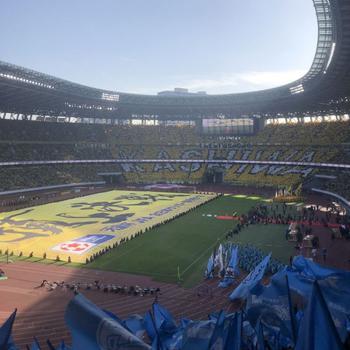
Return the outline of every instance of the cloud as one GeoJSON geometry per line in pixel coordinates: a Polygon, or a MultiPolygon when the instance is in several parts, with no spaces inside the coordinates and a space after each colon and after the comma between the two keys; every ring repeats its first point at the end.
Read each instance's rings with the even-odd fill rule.
{"type": "Polygon", "coordinates": [[[216,79],[187,78],[177,79],[173,87],[181,87],[189,89],[191,91],[198,91],[203,90],[209,93],[219,93],[242,92],[271,88],[286,84],[298,79],[306,73],[304,70],[289,70],[287,71],[252,71],[240,73],[222,75],[216,79]]]}
{"type": "Polygon", "coordinates": [[[261,72],[256,71],[244,73],[239,75],[241,80],[254,85],[259,86],[276,86],[286,84],[298,79],[303,76],[306,72],[303,70],[291,70],[287,71],[274,71],[276,72],[269,71],[263,72],[265,71],[259,71],[261,72]]]}
{"type": "Polygon", "coordinates": [[[158,92],[166,90],[172,90],[176,87],[187,88],[190,92],[205,91],[209,94],[216,94],[237,93],[261,90],[276,87],[293,82],[303,76],[307,72],[304,70],[288,70],[286,71],[249,71],[240,73],[228,74],[221,74],[216,78],[206,78],[187,76],[176,76],[162,77],[162,81],[166,81],[166,85],[148,86],[150,85],[140,85],[132,91],[133,93],[150,94],[155,94],[158,92]]]}

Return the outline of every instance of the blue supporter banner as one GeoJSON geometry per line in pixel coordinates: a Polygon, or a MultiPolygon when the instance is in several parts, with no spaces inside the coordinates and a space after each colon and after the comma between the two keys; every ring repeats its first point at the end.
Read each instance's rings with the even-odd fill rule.
{"type": "Polygon", "coordinates": [[[277,273],[267,287],[260,286],[254,290],[248,299],[246,310],[249,321],[250,321],[255,328],[260,320],[266,325],[273,329],[278,331],[285,338],[284,345],[285,347],[293,345],[295,337],[295,321],[292,308],[290,304],[289,292],[286,277],[284,273],[277,273]]]}
{"type": "Polygon", "coordinates": [[[271,253],[263,259],[246,277],[237,288],[233,291],[229,297],[231,300],[240,299],[244,299],[248,296],[250,292],[260,281],[263,277],[266,269],[269,263],[271,255],[271,253]]]}
{"type": "MultiPolygon", "coordinates": [[[[288,268],[281,272],[288,276],[290,289],[299,294],[307,300],[309,300],[311,296],[314,281],[317,280],[318,284],[321,289],[334,323],[343,342],[347,336],[346,325],[347,317],[350,313],[350,300],[348,296],[350,295],[350,278],[347,277],[347,272],[340,270],[332,270],[337,272],[335,273],[326,273],[330,271],[327,267],[323,273],[321,265],[316,266],[318,272],[317,276],[323,276],[323,278],[319,280],[309,274],[307,278],[304,273],[288,268]]],[[[314,262],[313,265],[317,265],[314,262]]]]}
{"type": "Polygon", "coordinates": [[[127,330],[118,322],[81,295],[79,294],[71,300],[67,307],[65,314],[65,320],[72,334],[72,349],[77,350],[121,349],[152,349],[149,345],[145,343],[127,330]]]}
{"type": "Polygon", "coordinates": [[[338,350],[343,349],[343,346],[323,296],[317,281],[314,281],[312,292],[306,311],[305,315],[302,320],[299,330],[298,338],[295,350],[318,350],[327,349],[338,350]]]}
{"type": "Polygon", "coordinates": [[[317,279],[323,279],[328,277],[335,276],[346,278],[350,278],[350,272],[332,268],[325,267],[318,264],[309,259],[303,257],[303,256],[299,255],[299,256],[294,257],[292,265],[293,269],[297,271],[306,277],[317,279]]]}

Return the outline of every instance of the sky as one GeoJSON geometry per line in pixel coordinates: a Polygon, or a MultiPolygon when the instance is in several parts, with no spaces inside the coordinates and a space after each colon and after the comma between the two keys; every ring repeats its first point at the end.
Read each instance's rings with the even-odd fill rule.
{"type": "Polygon", "coordinates": [[[317,23],[312,0],[2,0],[0,14],[0,60],[18,65],[86,85],[115,91],[151,94],[177,87],[187,88],[191,91],[206,91],[210,94],[232,93],[258,90],[278,86],[300,78],[310,67],[315,53],[317,41],[317,23]]]}

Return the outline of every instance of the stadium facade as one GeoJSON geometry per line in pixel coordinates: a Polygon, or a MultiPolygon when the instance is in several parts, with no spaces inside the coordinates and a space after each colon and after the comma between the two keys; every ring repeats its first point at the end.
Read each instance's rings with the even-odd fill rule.
{"type": "Polygon", "coordinates": [[[161,121],[170,120],[197,120],[220,117],[231,118],[244,118],[256,120],[270,118],[334,115],[338,116],[350,113],[350,3],[346,0],[313,0],[318,22],[318,41],[316,53],[310,69],[302,78],[289,84],[276,88],[254,92],[219,95],[191,95],[185,96],[143,95],[104,90],[78,84],[4,62],[0,62],[0,115],[11,114],[13,119],[30,119],[34,116],[48,116],[52,119],[69,121],[72,117],[87,122],[93,122],[99,120],[115,125],[121,120],[129,120],[133,118],[150,119],[161,121]]]}

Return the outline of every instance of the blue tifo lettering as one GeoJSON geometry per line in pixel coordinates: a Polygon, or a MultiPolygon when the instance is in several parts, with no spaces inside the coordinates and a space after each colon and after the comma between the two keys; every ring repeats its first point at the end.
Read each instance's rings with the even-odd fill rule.
{"type": "Polygon", "coordinates": [[[162,209],[153,213],[152,215],[157,216],[161,216],[168,213],[168,212],[172,211],[172,208],[171,207],[167,207],[167,208],[162,209]]]}
{"type": "Polygon", "coordinates": [[[132,226],[145,223],[151,220],[169,213],[176,210],[177,209],[182,207],[186,204],[191,203],[197,201],[203,197],[201,195],[197,195],[192,197],[191,197],[184,200],[171,206],[161,209],[149,214],[148,216],[137,218],[129,222],[124,222],[117,224],[119,225],[108,226],[103,229],[103,231],[110,232],[120,231],[123,230],[127,229],[132,226]]]}
{"type": "Polygon", "coordinates": [[[130,227],[135,225],[135,223],[131,222],[124,222],[117,225],[109,226],[111,227],[106,227],[104,230],[108,232],[112,232],[117,231],[124,230],[130,227]]]}
{"type": "Polygon", "coordinates": [[[138,223],[144,223],[149,221],[155,218],[152,216],[145,216],[147,217],[143,217],[136,219],[137,224],[138,223]]]}
{"type": "Polygon", "coordinates": [[[83,243],[87,243],[100,244],[115,238],[115,236],[114,235],[96,234],[90,234],[92,235],[87,235],[73,240],[76,242],[83,243]]]}

